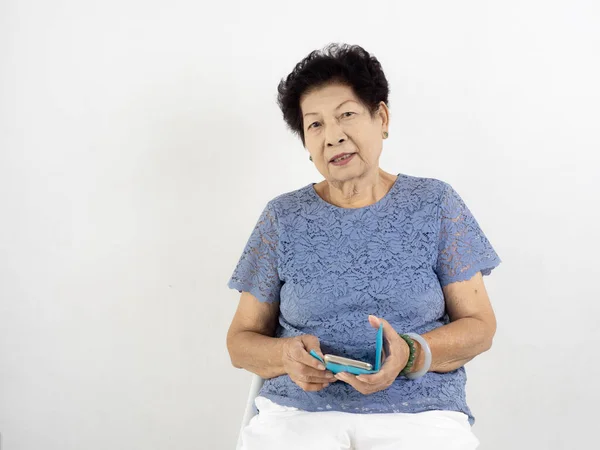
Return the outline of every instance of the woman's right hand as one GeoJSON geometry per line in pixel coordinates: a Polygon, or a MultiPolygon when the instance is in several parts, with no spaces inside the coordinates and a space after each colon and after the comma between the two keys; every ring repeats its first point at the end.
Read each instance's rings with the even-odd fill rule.
{"type": "Polygon", "coordinates": [[[296,384],[305,391],[319,391],[323,389],[333,382],[337,381],[332,372],[326,370],[321,362],[309,354],[310,350],[313,350],[323,358],[318,338],[311,335],[302,335],[292,338],[287,338],[283,346],[282,359],[284,369],[292,380],[296,384]]]}

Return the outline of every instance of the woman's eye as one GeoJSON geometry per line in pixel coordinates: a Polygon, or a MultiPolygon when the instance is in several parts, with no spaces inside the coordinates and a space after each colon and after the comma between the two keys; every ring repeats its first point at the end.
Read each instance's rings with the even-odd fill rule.
{"type": "MultiPolygon", "coordinates": [[[[316,127],[321,124],[318,122],[313,122],[308,126],[309,130],[311,128],[316,128],[316,127]]],[[[346,112],[341,115],[344,117],[350,117],[356,113],[353,112],[346,112]]]]}

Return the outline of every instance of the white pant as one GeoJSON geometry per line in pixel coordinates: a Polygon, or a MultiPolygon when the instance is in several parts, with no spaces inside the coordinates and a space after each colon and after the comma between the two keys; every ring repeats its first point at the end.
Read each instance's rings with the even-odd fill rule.
{"type": "Polygon", "coordinates": [[[467,415],[453,411],[430,411],[419,413],[360,414],[331,411],[317,412],[308,412],[278,405],[267,399],[259,396],[254,401],[261,414],[253,417],[248,426],[244,428],[242,435],[243,443],[242,450],[307,450],[400,450],[404,449],[417,450],[471,450],[478,448],[479,442],[472,432],[467,415]]]}

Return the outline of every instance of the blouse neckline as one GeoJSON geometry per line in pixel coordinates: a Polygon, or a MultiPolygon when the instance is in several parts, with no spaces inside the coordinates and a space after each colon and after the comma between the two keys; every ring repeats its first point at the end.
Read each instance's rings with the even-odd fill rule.
{"type": "Polygon", "coordinates": [[[400,179],[405,174],[398,173],[396,179],[391,187],[385,195],[375,203],[361,207],[357,208],[346,208],[335,205],[328,202],[321,198],[317,192],[314,187],[316,183],[312,183],[307,186],[313,197],[315,197],[316,201],[321,202],[331,208],[344,211],[356,211],[365,210],[377,206],[388,198],[398,187],[400,179]]]}

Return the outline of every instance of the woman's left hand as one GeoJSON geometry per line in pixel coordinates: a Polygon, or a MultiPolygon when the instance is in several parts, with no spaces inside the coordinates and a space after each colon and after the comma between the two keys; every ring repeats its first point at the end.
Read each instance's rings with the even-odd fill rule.
{"type": "Polygon", "coordinates": [[[357,376],[346,372],[339,372],[335,377],[339,380],[346,382],[363,394],[368,395],[386,389],[395,381],[399,374],[407,364],[410,353],[410,349],[408,345],[385,319],[369,316],[369,321],[372,327],[378,329],[381,321],[383,324],[383,335],[385,354],[387,355],[383,364],[378,373],[374,374],[365,374],[357,376]]]}

